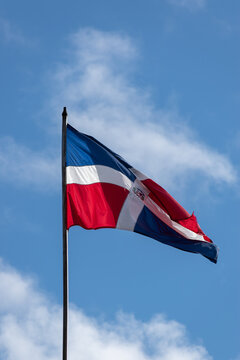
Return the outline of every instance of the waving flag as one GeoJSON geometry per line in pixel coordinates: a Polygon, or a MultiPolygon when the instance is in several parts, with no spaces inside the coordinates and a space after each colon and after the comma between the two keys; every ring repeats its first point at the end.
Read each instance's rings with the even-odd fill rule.
{"type": "Polygon", "coordinates": [[[199,253],[216,263],[218,250],[212,242],[203,232],[198,224],[194,214],[190,215],[167,191],[143,174],[129,165],[125,160],[92,137],[79,132],[68,124],[66,139],[66,179],[67,229],[75,225],[79,225],[86,229],[111,228],[123,229],[136,232],[177,248],[188,252],[199,253]]]}

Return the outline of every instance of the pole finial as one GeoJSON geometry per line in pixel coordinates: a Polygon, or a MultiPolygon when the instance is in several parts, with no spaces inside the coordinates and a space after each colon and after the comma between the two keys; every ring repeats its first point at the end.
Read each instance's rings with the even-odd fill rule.
{"type": "Polygon", "coordinates": [[[62,115],[63,117],[67,117],[67,109],[65,106],[63,109],[62,115]]]}

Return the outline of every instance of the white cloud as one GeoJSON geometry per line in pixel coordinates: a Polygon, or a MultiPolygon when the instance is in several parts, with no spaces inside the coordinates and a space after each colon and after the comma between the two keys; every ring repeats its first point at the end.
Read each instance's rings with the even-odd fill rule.
{"type": "Polygon", "coordinates": [[[206,4],[206,0],[167,0],[169,3],[180,7],[187,8],[189,10],[194,11],[199,10],[204,8],[206,4]]]}
{"type": "MultiPolygon", "coordinates": [[[[81,310],[72,306],[70,313],[69,356],[71,360],[87,359],[92,360],[206,360],[213,359],[203,346],[190,343],[187,337],[185,327],[177,322],[167,320],[163,315],[157,315],[147,322],[138,321],[133,316],[120,313],[114,322],[100,321],[85,315],[81,310]]],[[[0,291],[1,295],[0,310],[0,357],[4,360],[33,360],[56,360],[61,358],[61,322],[62,316],[60,306],[52,303],[42,294],[37,289],[32,279],[23,276],[15,270],[6,266],[0,261],[0,291]]]]}
{"type": "Polygon", "coordinates": [[[60,182],[59,180],[61,176],[60,167],[60,157],[57,157],[54,150],[42,151],[34,151],[21,144],[17,143],[12,137],[2,137],[0,140],[0,179],[6,181],[16,184],[14,185],[30,185],[38,188],[39,189],[47,189],[55,187],[60,182]]]}
{"type": "Polygon", "coordinates": [[[225,155],[219,153],[197,139],[193,132],[184,123],[180,116],[174,111],[155,108],[150,99],[150,94],[136,86],[129,80],[130,76],[128,69],[132,67],[137,54],[136,48],[130,38],[118,33],[109,33],[88,29],[82,29],[71,37],[72,46],[69,52],[69,59],[68,63],[60,65],[55,75],[52,104],[56,114],[64,104],[69,108],[69,122],[75,126],[81,131],[91,134],[124,157],[134,166],[161,182],[164,186],[173,187],[176,180],[179,187],[179,179],[185,183],[191,175],[203,176],[215,182],[233,183],[236,179],[236,173],[231,163],[225,155]]]}
{"type": "Polygon", "coordinates": [[[9,21],[3,18],[0,18],[0,33],[5,41],[9,43],[15,43],[21,45],[25,45],[29,43],[29,41],[24,37],[20,31],[21,30],[16,29],[9,21]]]}
{"type": "MultiPolygon", "coordinates": [[[[131,39],[125,35],[117,33],[103,32],[91,29],[82,29],[70,38],[69,58],[66,63],[60,64],[53,77],[50,101],[54,113],[52,118],[59,119],[59,111],[65,104],[68,108],[70,123],[83,132],[91,134],[124,157],[128,162],[160,183],[170,191],[175,190],[181,185],[185,185],[193,176],[215,182],[233,184],[237,177],[235,169],[227,157],[198,140],[192,130],[185,125],[183,120],[176,111],[156,108],[152,103],[149,93],[141,89],[130,81],[131,75],[129,69],[133,68],[138,52],[131,39]]],[[[15,184],[23,184],[32,185],[40,189],[49,189],[60,183],[60,156],[59,149],[46,148],[42,151],[34,151],[18,143],[13,138],[0,138],[0,178],[15,184]]],[[[60,129],[59,122],[52,123],[55,129],[60,129]]]]}

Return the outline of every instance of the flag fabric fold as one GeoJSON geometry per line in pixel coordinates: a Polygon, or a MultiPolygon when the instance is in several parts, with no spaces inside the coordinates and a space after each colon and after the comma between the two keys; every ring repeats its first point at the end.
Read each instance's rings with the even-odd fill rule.
{"type": "Polygon", "coordinates": [[[66,187],[67,219],[67,229],[75,225],[79,225],[86,229],[114,228],[132,231],[149,237],[182,250],[201,254],[213,262],[217,263],[218,250],[216,246],[203,232],[198,224],[194,214],[190,215],[167,191],[143,174],[129,165],[123,158],[109,149],[94,138],[78,131],[68,124],[66,140],[66,187]]]}

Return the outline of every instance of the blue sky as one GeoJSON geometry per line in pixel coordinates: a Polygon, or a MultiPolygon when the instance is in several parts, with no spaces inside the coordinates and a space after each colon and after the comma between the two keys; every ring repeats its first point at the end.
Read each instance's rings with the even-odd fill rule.
{"type": "Polygon", "coordinates": [[[71,303],[70,324],[70,359],[203,360],[236,360],[240,359],[239,336],[239,238],[238,233],[240,189],[239,184],[239,162],[240,140],[239,117],[240,107],[239,66],[239,19],[240,4],[236,1],[199,0],[101,1],[91,0],[47,1],[35,2],[24,0],[20,2],[11,0],[0,4],[1,93],[0,180],[1,243],[0,250],[0,359],[32,359],[33,353],[36,360],[59,359],[61,350],[62,257],[61,222],[61,174],[60,167],[61,117],[62,107],[67,105],[69,122],[79,130],[91,134],[124,157],[135,167],[151,177],[164,187],[190,212],[194,211],[203,230],[220,247],[219,262],[215,265],[199,255],[185,253],[136,234],[114,230],[85,231],[79,227],[72,228],[69,235],[70,299],[71,303]]]}

